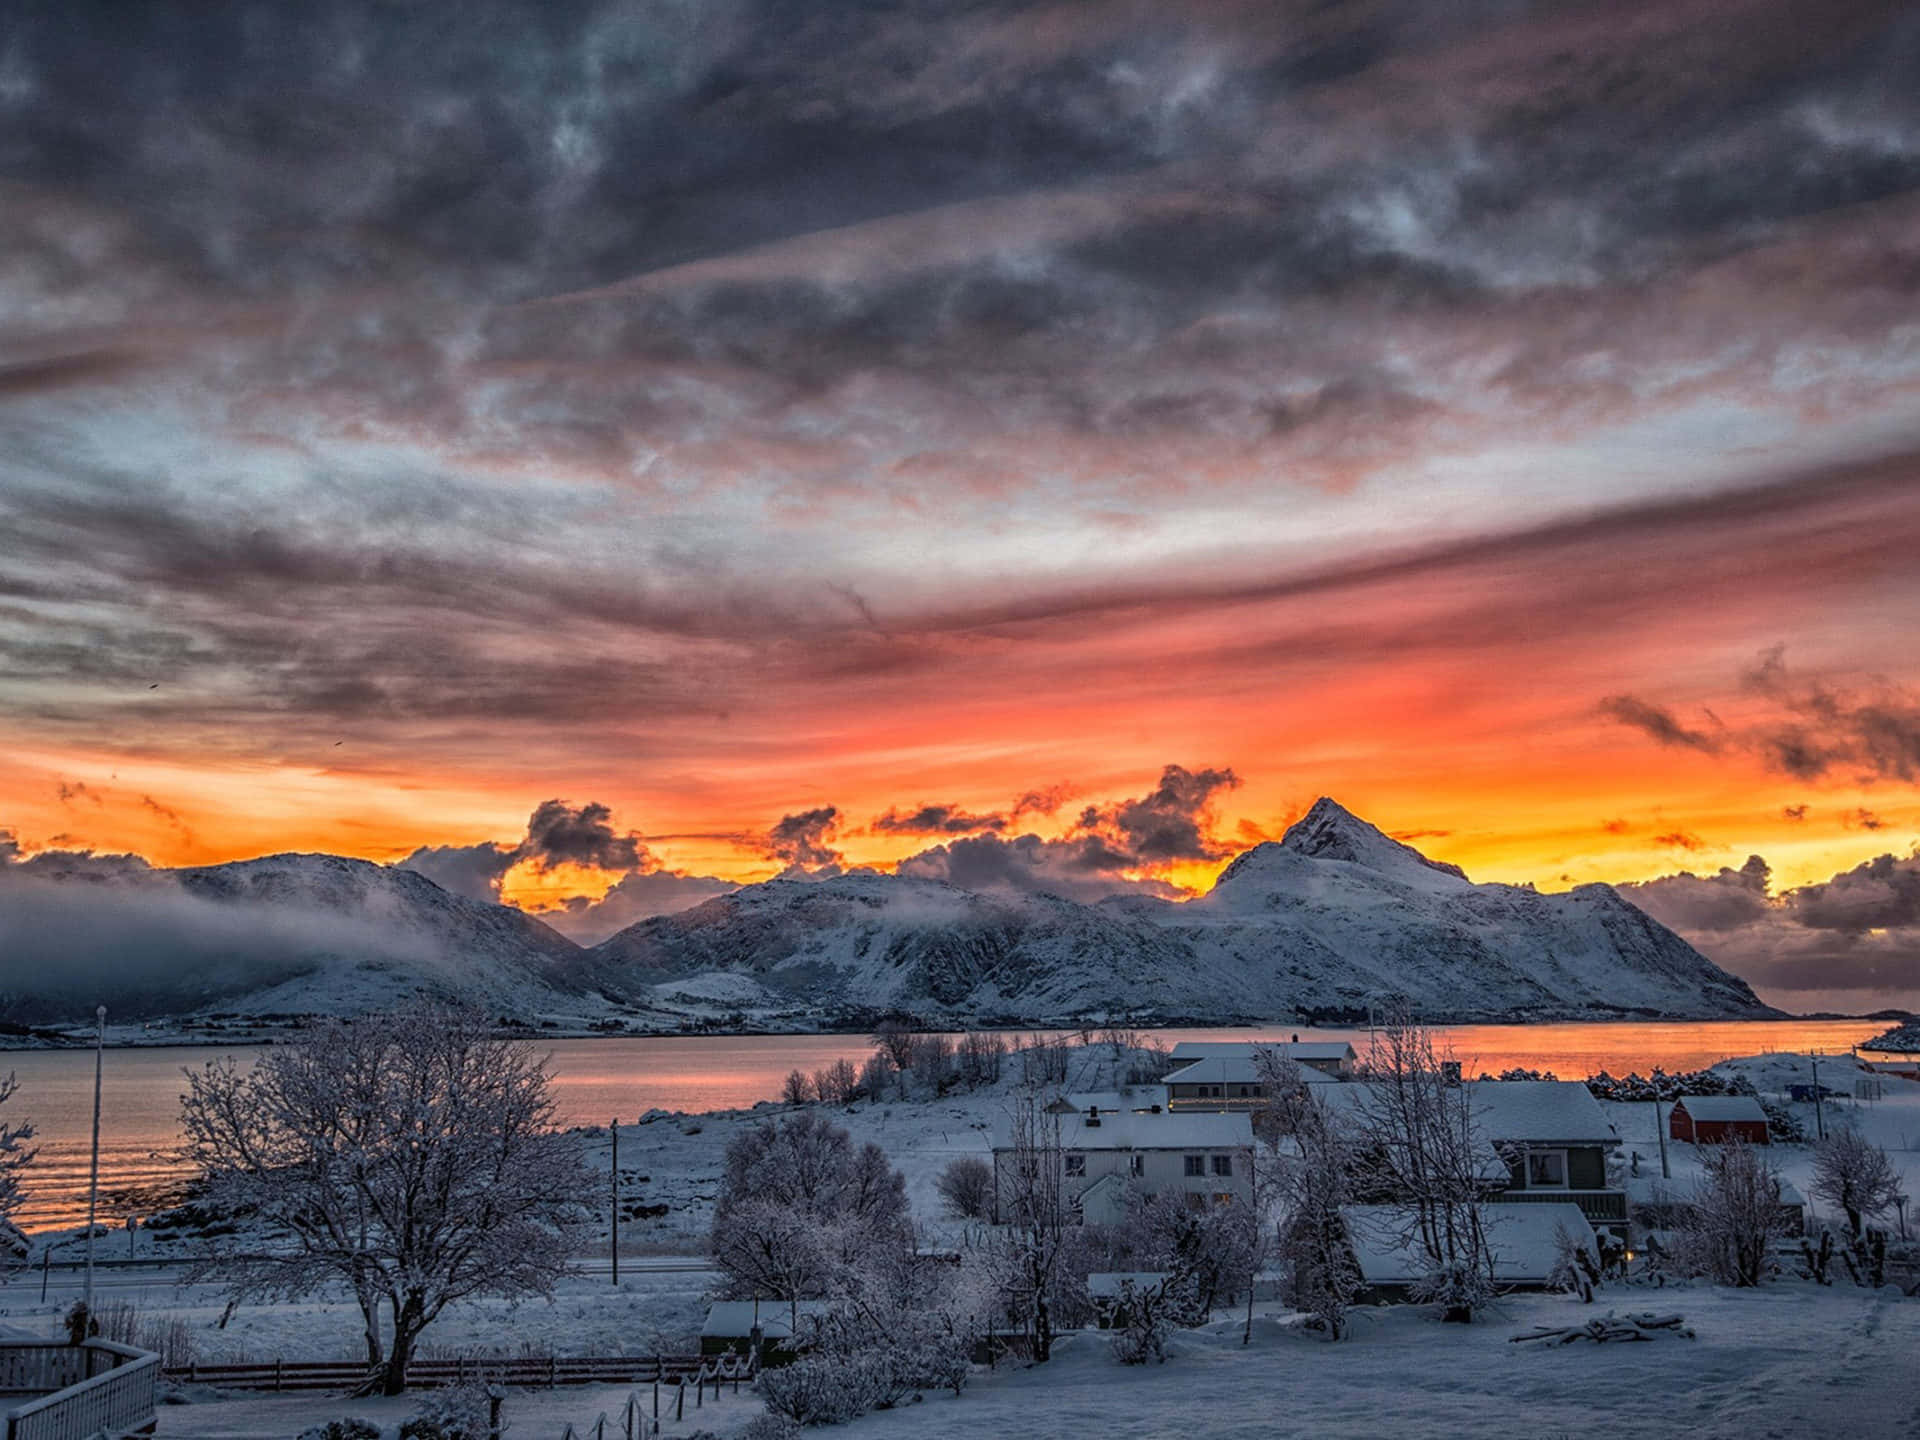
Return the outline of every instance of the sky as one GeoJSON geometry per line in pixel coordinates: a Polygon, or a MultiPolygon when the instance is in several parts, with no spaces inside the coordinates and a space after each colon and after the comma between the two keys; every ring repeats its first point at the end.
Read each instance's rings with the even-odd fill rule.
{"type": "Polygon", "coordinates": [[[1738,0],[1448,6],[1390,3],[577,3],[21,4],[0,15],[0,866],[91,849],[181,866],[296,849],[398,861],[591,932],[778,873],[871,864],[973,884],[1190,892],[1324,794],[1480,880],[1619,884],[1777,1001],[1920,1002],[1920,17],[1909,4],[1738,0]]]}

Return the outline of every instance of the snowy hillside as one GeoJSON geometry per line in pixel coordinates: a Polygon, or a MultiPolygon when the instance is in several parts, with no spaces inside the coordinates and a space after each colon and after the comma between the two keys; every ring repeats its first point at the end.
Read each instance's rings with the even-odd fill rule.
{"type": "Polygon", "coordinates": [[[750,887],[679,914],[649,919],[611,938],[584,956],[582,982],[636,1003],[699,994],[723,977],[755,987],[734,997],[758,1007],[900,1008],[931,1017],[1032,1020],[1117,1015],[1224,1020],[1312,1011],[1363,1011],[1369,1001],[1405,994],[1430,1018],[1589,1017],[1634,1013],[1703,1018],[1768,1014],[1749,989],[1604,885],[1550,897],[1522,887],[1472,884],[1458,869],[1432,862],[1323,798],[1278,844],[1263,844],[1234,860],[1209,894],[1184,904],[1131,898],[1086,906],[1045,895],[968,893],[936,882],[862,873],[816,882],[783,881],[750,887]]]}
{"type": "Polygon", "coordinates": [[[0,933],[9,961],[0,995],[0,1018],[20,1022],[70,1019],[104,1000],[116,1021],[162,1018],[211,1009],[247,1014],[354,1013],[380,1008],[420,992],[520,1015],[553,1001],[554,966],[578,947],[542,923],[510,907],[462,899],[416,873],[332,855],[291,853],[209,867],[8,881],[0,911],[0,933]]]}

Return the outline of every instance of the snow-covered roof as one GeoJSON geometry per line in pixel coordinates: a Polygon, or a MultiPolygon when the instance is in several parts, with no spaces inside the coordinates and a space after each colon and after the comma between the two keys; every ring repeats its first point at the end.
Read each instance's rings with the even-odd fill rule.
{"type": "Polygon", "coordinates": [[[1239,1042],[1205,1042],[1185,1041],[1175,1044],[1170,1057],[1177,1062],[1221,1057],[1250,1060],[1255,1050],[1268,1050],[1294,1061],[1356,1059],[1357,1055],[1351,1043],[1340,1041],[1308,1042],[1256,1041],[1239,1042]]]}
{"type": "Polygon", "coordinates": [[[1722,1095],[1718,1096],[1684,1096],[1674,1102],[1676,1106],[1683,1106],[1689,1117],[1696,1121],[1727,1122],[1754,1122],[1765,1124],[1767,1119],[1765,1111],[1756,1098],[1742,1095],[1722,1095]]]}
{"type": "Polygon", "coordinates": [[[1060,1099],[1076,1111],[1085,1112],[1096,1107],[1103,1115],[1109,1112],[1148,1110],[1157,1105],[1164,1109],[1168,1098],[1166,1085],[1137,1085],[1123,1090],[1096,1092],[1076,1092],[1064,1094],[1060,1099]]]}
{"type": "Polygon", "coordinates": [[[1476,1124],[1490,1141],[1519,1142],[1577,1141],[1611,1144],[1620,1138],[1600,1105],[1583,1082],[1571,1081],[1491,1081],[1471,1083],[1470,1088],[1476,1124]]]}
{"type": "MultiPolygon", "coordinates": [[[[1572,1081],[1488,1081],[1467,1083],[1474,1125],[1480,1139],[1490,1144],[1504,1143],[1543,1144],[1550,1142],[1612,1146],[1620,1139],[1602,1107],[1583,1083],[1572,1081]]],[[[1360,1081],[1325,1088],[1314,1093],[1343,1107],[1356,1108],[1364,1104],[1377,1087],[1372,1082],[1360,1081]]]]}
{"type": "MultiPolygon", "coordinates": [[[[728,1338],[746,1338],[750,1335],[757,1316],[764,1337],[779,1339],[791,1337],[794,1302],[770,1299],[757,1301],[722,1301],[711,1304],[701,1332],[703,1337],[728,1338]]],[[[827,1302],[819,1300],[801,1300],[796,1303],[801,1318],[825,1313],[828,1308],[827,1302]]]]}
{"type": "MultiPolygon", "coordinates": [[[[1590,1223],[1573,1203],[1517,1204],[1486,1203],[1479,1208],[1493,1259],[1493,1276],[1497,1284],[1543,1283],[1551,1274],[1559,1253],[1559,1232],[1563,1230],[1597,1258],[1597,1242],[1590,1223]]],[[[1403,1285],[1419,1279],[1431,1269],[1431,1263],[1416,1242],[1402,1237],[1406,1213],[1393,1207],[1351,1206],[1343,1210],[1363,1278],[1369,1285],[1403,1285]]]]}
{"type": "Polygon", "coordinates": [[[1164,1272],[1097,1272],[1087,1275],[1087,1291],[1092,1298],[1117,1298],[1121,1292],[1122,1285],[1130,1282],[1137,1292],[1161,1286],[1169,1278],[1164,1272]]]}
{"type": "MultiPolygon", "coordinates": [[[[1059,1143],[1062,1150],[1182,1150],[1248,1148],[1253,1141],[1251,1118],[1245,1113],[1202,1112],[1147,1114],[1101,1112],[1097,1119],[1084,1113],[1058,1115],[1059,1143]]],[[[999,1151],[1013,1148],[1010,1120],[1004,1118],[995,1125],[994,1148],[999,1151]]]]}
{"type": "MultiPolygon", "coordinates": [[[[1166,1075],[1164,1079],[1166,1085],[1203,1083],[1248,1085],[1261,1083],[1262,1077],[1251,1055],[1245,1057],[1229,1056],[1213,1056],[1196,1060],[1166,1075]]],[[[1336,1077],[1303,1065],[1298,1067],[1300,1079],[1306,1083],[1339,1083],[1336,1077]]]]}

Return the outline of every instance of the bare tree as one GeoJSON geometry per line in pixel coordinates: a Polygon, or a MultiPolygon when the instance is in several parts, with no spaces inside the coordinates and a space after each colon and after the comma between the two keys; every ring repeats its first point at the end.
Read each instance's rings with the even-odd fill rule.
{"type": "Polygon", "coordinates": [[[877,1051],[866,1059],[860,1069],[858,1089],[868,1097],[871,1102],[877,1103],[884,1098],[893,1080],[895,1072],[892,1062],[884,1051],[877,1051]]]}
{"type": "Polygon", "coordinates": [[[815,1097],[812,1083],[804,1072],[796,1068],[790,1071],[783,1084],[782,1095],[783,1102],[789,1105],[800,1106],[808,1103],[815,1097]]]}
{"type": "Polygon", "coordinates": [[[1857,1241],[1863,1237],[1865,1218],[1891,1208],[1901,1191],[1901,1180],[1885,1153],[1852,1126],[1838,1128],[1815,1146],[1812,1192],[1819,1199],[1845,1214],[1852,1237],[1857,1241]]]}
{"type": "Polygon", "coordinates": [[[1481,1215],[1482,1167],[1488,1153],[1473,1117],[1470,1089],[1460,1081],[1460,1065],[1437,1050],[1431,1032],[1402,1016],[1378,1032],[1370,1059],[1370,1080],[1356,1108],[1359,1198],[1376,1202],[1397,1218],[1398,1240],[1424,1256],[1429,1269],[1409,1293],[1440,1305],[1447,1319],[1465,1322],[1492,1297],[1492,1258],[1481,1215]]]}
{"type": "Polygon", "coordinates": [[[907,1072],[911,1067],[918,1037],[913,1029],[901,1020],[889,1019],[881,1022],[875,1029],[871,1037],[875,1048],[886,1056],[895,1072],[907,1072]]]}
{"type": "Polygon", "coordinates": [[[962,1156],[951,1162],[942,1172],[936,1182],[936,1189],[942,1198],[948,1213],[955,1218],[982,1219],[988,1214],[993,1198],[993,1174],[991,1165],[976,1156],[962,1156]]]}
{"type": "Polygon", "coordinates": [[[848,1133],[813,1111],[799,1111],[776,1125],[763,1125],[738,1136],[728,1148],[712,1233],[713,1256],[738,1294],[766,1294],[790,1302],[842,1293],[851,1288],[850,1272],[856,1265],[874,1265],[878,1253],[911,1249],[911,1237],[903,1176],[889,1165],[883,1151],[870,1143],[856,1150],[848,1133]]]}
{"type": "Polygon", "coordinates": [[[995,1157],[996,1212],[1002,1227],[998,1235],[1000,1283],[1009,1313],[1019,1316],[1026,1327],[1033,1360],[1043,1362],[1050,1358],[1055,1326],[1054,1291],[1072,1220],[1065,1184],[1058,1118],[1046,1112],[1034,1093],[1025,1090],[1012,1099],[1008,1146],[995,1157]]]}
{"type": "Polygon", "coordinates": [[[400,1394],[418,1336],[453,1302],[474,1295],[549,1296],[570,1255],[563,1225],[590,1189],[574,1140],[557,1132],[546,1064],[526,1043],[491,1038],[483,1018],[470,1012],[421,1007],[394,1014],[314,1025],[292,1044],[267,1050],[249,1071],[223,1058],[188,1073],[182,1108],[184,1157],[203,1171],[213,1203],[235,1212],[251,1211],[292,1236],[288,1250],[209,1251],[187,1277],[223,1281],[233,1302],[301,1297],[334,1282],[344,1284],[362,1311],[367,1361],[385,1394],[400,1394]]]}
{"type": "Polygon", "coordinates": [[[998,1082],[1001,1078],[1006,1048],[1005,1039],[997,1033],[983,1032],[970,1032],[962,1037],[957,1050],[957,1058],[960,1082],[971,1089],[998,1082]]]}
{"type": "Polygon", "coordinates": [[[842,1057],[815,1073],[814,1088],[819,1099],[824,1103],[844,1105],[855,1099],[860,1089],[859,1071],[848,1058],[842,1057]]]}
{"type": "MultiPolygon", "coordinates": [[[[37,1153],[27,1145],[36,1135],[33,1126],[26,1122],[15,1124],[0,1122],[0,1279],[12,1264],[24,1260],[28,1250],[28,1242],[16,1223],[15,1217],[25,1197],[21,1184],[21,1174],[37,1153]]],[[[12,1098],[18,1089],[16,1076],[10,1073],[0,1084],[0,1107],[12,1098]]]]}
{"type": "Polygon", "coordinates": [[[1269,1189],[1279,1217],[1277,1251],[1286,1272],[1289,1304],[1315,1317],[1331,1340],[1345,1335],[1346,1315],[1362,1282],[1342,1211],[1350,1201],[1349,1178],[1355,1159],[1337,1122],[1315,1098],[1294,1062],[1269,1050],[1256,1052],[1256,1065],[1267,1100],[1255,1119],[1266,1157],[1263,1167],[1272,1175],[1269,1189]]]}
{"type": "Polygon", "coordinates": [[[915,1037],[911,1061],[911,1070],[915,1080],[931,1095],[943,1094],[952,1083],[954,1072],[954,1048],[952,1040],[944,1034],[925,1033],[915,1037]]]}
{"type": "Polygon", "coordinates": [[[1771,1242],[1786,1231],[1781,1209],[1781,1179],[1760,1151],[1739,1141],[1718,1146],[1705,1158],[1705,1173],[1683,1215],[1677,1259],[1684,1268],[1738,1287],[1757,1286],[1766,1275],[1771,1242]]]}

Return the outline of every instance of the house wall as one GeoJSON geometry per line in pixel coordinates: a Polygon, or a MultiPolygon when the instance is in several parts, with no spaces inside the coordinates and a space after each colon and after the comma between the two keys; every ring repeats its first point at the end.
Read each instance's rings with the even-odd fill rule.
{"type": "MultiPolygon", "coordinates": [[[[1059,1160],[1063,1173],[1062,1193],[1070,1202],[1108,1175],[1124,1182],[1131,1178],[1142,1194],[1157,1195],[1168,1191],[1199,1196],[1209,1204],[1217,1194],[1232,1194],[1240,1203],[1250,1203],[1252,1194],[1252,1157],[1250,1149],[1195,1148],[1190,1150],[1087,1150],[1063,1149],[1059,1160]],[[1192,1177],[1185,1173],[1187,1155],[1203,1156],[1204,1175],[1192,1177]],[[1065,1174],[1069,1158],[1082,1157],[1084,1169],[1080,1175],[1065,1174]],[[1228,1177],[1214,1174],[1215,1157],[1227,1160],[1232,1172],[1228,1177]],[[1135,1156],[1141,1157],[1141,1172],[1135,1177],[1130,1164],[1135,1156]]],[[[1013,1181],[1009,1152],[995,1152],[996,1187],[1000,1196],[1007,1196],[1013,1181]]]]}
{"type": "MultiPolygon", "coordinates": [[[[1533,1147],[1539,1149],[1566,1150],[1566,1187],[1539,1187],[1545,1191],[1576,1190],[1598,1190],[1607,1188],[1604,1147],[1598,1146],[1565,1146],[1545,1144],[1533,1147]]],[[[1528,1189],[1524,1151],[1516,1151],[1509,1163],[1511,1178],[1509,1189],[1523,1191],[1528,1189]]]]}

